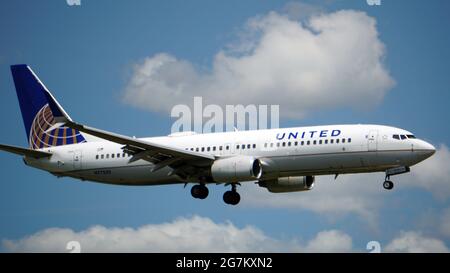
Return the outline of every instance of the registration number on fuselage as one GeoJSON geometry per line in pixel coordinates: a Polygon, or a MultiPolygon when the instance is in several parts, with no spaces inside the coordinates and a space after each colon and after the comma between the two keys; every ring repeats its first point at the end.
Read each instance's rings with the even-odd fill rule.
{"type": "Polygon", "coordinates": [[[95,173],[93,174],[98,175],[109,175],[111,174],[111,170],[97,170],[93,172],[95,173]]]}

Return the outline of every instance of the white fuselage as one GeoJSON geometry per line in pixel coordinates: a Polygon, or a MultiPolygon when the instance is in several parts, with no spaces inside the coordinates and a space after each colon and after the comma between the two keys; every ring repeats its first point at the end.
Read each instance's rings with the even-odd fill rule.
{"type": "MultiPolygon", "coordinates": [[[[327,126],[302,127],[233,132],[198,134],[181,133],[163,137],[142,138],[141,140],[164,145],[171,147],[213,155],[218,158],[246,155],[260,159],[264,166],[270,169],[268,176],[275,177],[317,175],[384,171],[397,166],[411,166],[431,156],[434,152],[434,147],[425,141],[414,138],[410,132],[393,127],[374,125],[333,125],[327,126]],[[395,139],[394,135],[411,137],[395,139]]],[[[184,179],[172,174],[171,167],[165,167],[153,172],[151,170],[153,164],[143,160],[130,162],[131,157],[122,151],[122,145],[107,141],[97,141],[78,144],[41,149],[54,154],[49,158],[36,159],[24,158],[27,164],[50,172],[58,176],[68,176],[105,183],[127,185],[151,185],[193,182],[198,182],[193,179],[184,179]]]]}

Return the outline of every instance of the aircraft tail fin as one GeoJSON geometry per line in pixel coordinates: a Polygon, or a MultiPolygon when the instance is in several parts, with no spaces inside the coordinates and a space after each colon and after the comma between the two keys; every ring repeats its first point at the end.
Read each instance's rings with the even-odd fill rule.
{"type": "Polygon", "coordinates": [[[80,143],[86,142],[85,137],[78,131],[64,126],[65,121],[72,121],[69,116],[28,65],[22,64],[10,66],[19,102],[25,128],[30,149],[39,149],[49,147],[80,143]]]}

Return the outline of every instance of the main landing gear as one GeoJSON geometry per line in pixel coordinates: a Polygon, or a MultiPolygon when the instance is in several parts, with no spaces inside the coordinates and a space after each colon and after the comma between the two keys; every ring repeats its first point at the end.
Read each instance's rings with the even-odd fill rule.
{"type": "Polygon", "coordinates": [[[238,192],[236,191],[236,187],[238,183],[233,183],[231,184],[232,188],[230,191],[226,191],[223,196],[223,199],[226,204],[233,205],[237,205],[240,201],[240,196],[238,192]]]}
{"type": "MultiPolygon", "coordinates": [[[[240,201],[240,196],[238,192],[236,190],[237,185],[241,185],[238,183],[230,183],[225,185],[231,185],[231,190],[225,192],[223,196],[223,199],[226,204],[233,205],[237,205],[240,201]]],[[[191,194],[194,198],[199,199],[204,199],[208,197],[209,191],[205,184],[201,183],[201,184],[194,185],[191,189],[191,194]]]]}
{"type": "Polygon", "coordinates": [[[191,195],[195,198],[200,199],[204,199],[208,197],[209,191],[207,187],[203,184],[198,184],[200,185],[194,185],[191,189],[191,195]]]}

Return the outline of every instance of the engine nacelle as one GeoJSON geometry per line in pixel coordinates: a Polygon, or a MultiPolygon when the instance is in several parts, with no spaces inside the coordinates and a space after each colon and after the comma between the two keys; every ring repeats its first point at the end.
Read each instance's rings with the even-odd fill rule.
{"type": "Polygon", "coordinates": [[[310,190],[314,187],[314,183],[315,179],[313,176],[293,176],[289,177],[283,177],[273,180],[261,181],[257,184],[268,189],[268,191],[275,193],[291,192],[304,191],[310,190]]]}
{"type": "Polygon", "coordinates": [[[260,161],[250,156],[234,156],[236,157],[231,157],[217,160],[212,164],[211,169],[211,174],[215,182],[233,182],[246,181],[257,180],[261,177],[262,173],[262,169],[260,161]]]}

